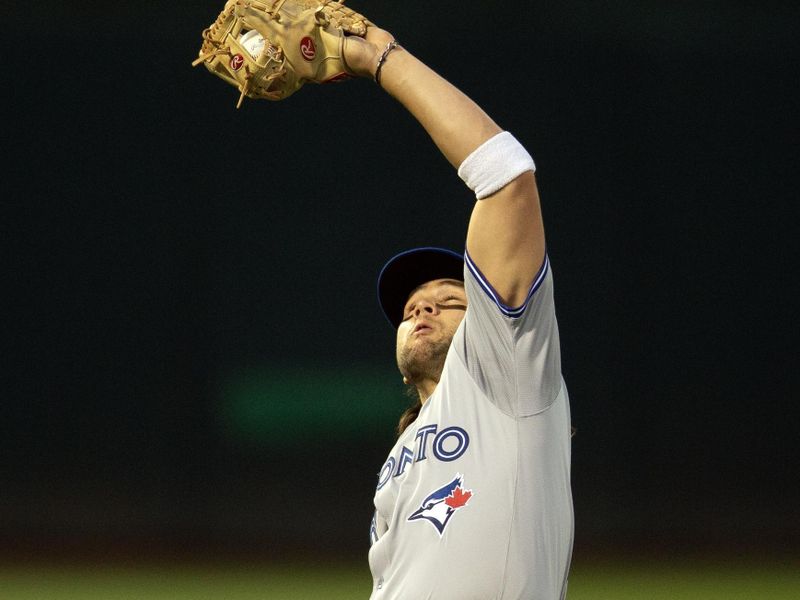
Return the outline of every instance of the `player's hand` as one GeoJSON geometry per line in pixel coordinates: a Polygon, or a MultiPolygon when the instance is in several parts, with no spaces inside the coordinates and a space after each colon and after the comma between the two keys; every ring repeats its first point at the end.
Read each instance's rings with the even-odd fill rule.
{"type": "Polygon", "coordinates": [[[367,30],[365,38],[361,38],[357,36],[346,36],[343,52],[345,61],[349,69],[358,76],[367,77],[373,77],[377,66],[378,59],[385,48],[394,38],[389,32],[372,25],[367,30]]]}

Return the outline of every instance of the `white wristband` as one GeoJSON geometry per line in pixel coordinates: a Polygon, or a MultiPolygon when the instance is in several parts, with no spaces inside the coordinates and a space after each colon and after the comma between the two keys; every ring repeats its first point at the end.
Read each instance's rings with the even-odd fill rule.
{"type": "Polygon", "coordinates": [[[536,171],[535,165],[531,156],[519,142],[509,132],[504,131],[489,139],[476,149],[463,161],[458,170],[458,174],[468,187],[474,191],[478,200],[485,198],[499,190],[526,171],[536,171]]]}

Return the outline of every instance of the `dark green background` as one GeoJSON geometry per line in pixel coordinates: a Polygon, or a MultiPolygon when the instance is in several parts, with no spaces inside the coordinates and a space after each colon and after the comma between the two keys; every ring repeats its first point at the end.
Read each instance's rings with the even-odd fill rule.
{"type": "MultiPolygon", "coordinates": [[[[369,81],[305,88],[285,103],[247,102],[235,111],[237,91],[190,64],[220,3],[179,1],[167,3],[119,2],[101,7],[71,1],[2,7],[3,121],[2,277],[5,298],[0,427],[0,554],[7,557],[84,553],[302,555],[365,556],[375,476],[393,440],[393,424],[407,401],[394,366],[393,334],[375,304],[374,278],[386,257],[416,244],[462,247],[472,197],[414,120],[369,81]]],[[[526,145],[537,163],[575,426],[573,469],[577,555],[630,550],[676,553],[796,553],[800,549],[796,284],[799,15],[795,3],[667,2],[352,2],[461,88],[526,145]]]]}

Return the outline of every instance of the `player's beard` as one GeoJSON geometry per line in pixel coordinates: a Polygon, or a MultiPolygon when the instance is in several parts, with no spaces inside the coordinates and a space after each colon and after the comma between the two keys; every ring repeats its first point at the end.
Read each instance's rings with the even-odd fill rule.
{"type": "Polygon", "coordinates": [[[438,383],[451,342],[451,338],[433,341],[427,340],[421,343],[403,346],[398,353],[397,359],[399,370],[411,385],[424,380],[432,380],[438,383]]]}

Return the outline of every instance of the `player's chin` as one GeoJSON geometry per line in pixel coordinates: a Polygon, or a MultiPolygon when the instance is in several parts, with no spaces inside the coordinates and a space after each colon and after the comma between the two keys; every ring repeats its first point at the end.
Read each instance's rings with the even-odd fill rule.
{"type": "Polygon", "coordinates": [[[404,348],[403,354],[411,361],[423,364],[430,362],[446,351],[449,344],[449,340],[443,340],[439,335],[425,334],[426,335],[413,336],[408,341],[404,348]]]}
{"type": "Polygon", "coordinates": [[[398,362],[405,363],[411,365],[425,362],[429,359],[431,352],[431,347],[427,340],[421,340],[414,338],[406,341],[398,353],[398,362]]]}

